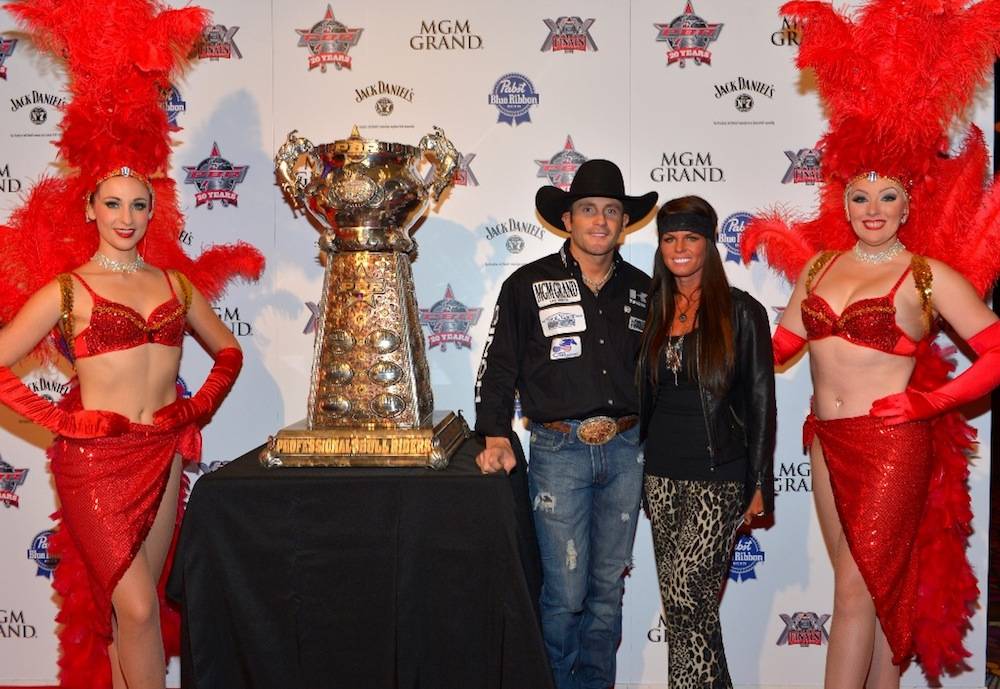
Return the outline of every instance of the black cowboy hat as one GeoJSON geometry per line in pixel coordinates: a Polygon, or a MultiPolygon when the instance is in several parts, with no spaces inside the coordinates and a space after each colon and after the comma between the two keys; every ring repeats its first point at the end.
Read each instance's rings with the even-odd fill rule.
{"type": "Polygon", "coordinates": [[[558,229],[563,230],[562,214],[569,210],[573,202],[581,198],[590,197],[615,198],[623,203],[624,213],[628,215],[630,225],[642,219],[654,206],[658,196],[657,192],[652,192],[636,197],[625,195],[622,172],[614,162],[601,159],[593,159],[585,162],[578,168],[568,191],[552,186],[541,187],[536,193],[535,203],[537,211],[546,222],[558,229]]]}

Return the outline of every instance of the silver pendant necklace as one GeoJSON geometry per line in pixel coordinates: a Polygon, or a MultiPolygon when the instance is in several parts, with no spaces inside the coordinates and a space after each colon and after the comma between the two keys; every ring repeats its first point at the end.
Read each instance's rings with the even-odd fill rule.
{"type": "Polygon", "coordinates": [[[897,237],[893,243],[888,247],[878,252],[870,252],[864,251],[861,247],[862,243],[859,241],[854,245],[853,250],[856,259],[863,263],[874,265],[885,263],[890,261],[905,250],[905,246],[897,237]]]}
{"type": "Polygon", "coordinates": [[[668,369],[673,373],[675,386],[678,386],[678,374],[683,364],[683,346],[686,333],[684,333],[676,340],[668,343],[665,348],[665,363],[668,369]]]}
{"type": "Polygon", "coordinates": [[[111,258],[98,251],[92,258],[96,263],[106,270],[117,273],[133,273],[139,271],[145,264],[141,255],[137,254],[135,259],[131,261],[119,261],[111,258]]]}

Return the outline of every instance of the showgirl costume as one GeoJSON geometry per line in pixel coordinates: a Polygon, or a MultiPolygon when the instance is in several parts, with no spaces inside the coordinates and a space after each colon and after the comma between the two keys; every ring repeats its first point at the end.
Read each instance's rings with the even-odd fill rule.
{"type": "MultiPolygon", "coordinates": [[[[210,300],[217,298],[231,278],[257,279],[263,268],[263,257],[248,244],[211,247],[195,260],[185,255],[177,239],[182,223],[174,182],[165,176],[170,149],[169,129],[161,101],[205,27],[208,13],[197,7],[169,11],[151,0],[27,0],[6,6],[30,34],[36,46],[64,63],[69,75],[70,100],[64,110],[58,147],[65,174],[40,180],[0,233],[0,326],[9,321],[28,298],[51,280],[59,280],[63,312],[51,345],[43,342],[34,353],[50,359],[59,351],[71,360],[152,344],[181,347],[193,284],[210,300]],[[149,188],[155,211],[139,249],[147,262],[170,271],[180,288],[178,295],[167,276],[172,296],[145,318],[129,307],[104,298],[70,270],[88,261],[98,247],[98,233],[84,218],[84,203],[103,180],[113,176],[135,176],[149,188]],[[94,301],[89,326],[73,337],[73,282],[78,282],[94,301]],[[100,27],[101,41],[93,41],[94,26],[100,27]]],[[[10,370],[0,366],[0,401],[58,435],[47,453],[61,504],[49,551],[60,558],[53,584],[60,598],[60,686],[76,689],[104,689],[112,686],[107,647],[111,640],[111,593],[147,536],[164,493],[174,455],[195,461],[200,455],[200,430],[232,385],[243,359],[238,349],[217,351],[213,370],[191,399],[180,399],[155,413],[153,425],[134,423],[115,413],[83,409],[75,378],[58,407],[30,392],[10,370]]],[[[179,651],[179,619],[163,598],[160,581],[160,612],[167,658],[179,651]]],[[[183,484],[177,523],[183,504],[183,484]]]]}
{"type": "MultiPolygon", "coordinates": [[[[953,409],[990,391],[1000,378],[1000,327],[990,326],[967,341],[980,359],[957,379],[947,380],[953,365],[933,342],[938,326],[932,319],[933,274],[924,256],[944,261],[961,273],[982,295],[1000,271],[1000,190],[984,185],[987,157],[982,133],[971,125],[960,152],[949,157],[947,133],[1000,50],[1000,0],[984,0],[966,9],[962,0],[872,0],[853,19],[835,12],[827,2],[791,1],[780,10],[802,28],[798,66],[813,69],[829,116],[829,129],[819,144],[823,177],[818,217],[807,221],[791,221],[781,210],[760,214],[748,227],[742,242],[745,261],[763,244],[769,264],[794,281],[817,251],[806,282],[807,294],[800,306],[808,340],[834,336],[892,355],[916,358],[915,369],[905,391],[874,402],[870,416],[827,420],[810,415],[804,427],[806,444],[818,437],[828,466],[834,498],[847,543],[869,590],[896,664],[904,664],[915,654],[928,678],[961,670],[968,653],[961,644],[979,591],[965,552],[972,517],[966,483],[974,432],[953,409]],[[899,238],[914,255],[911,264],[887,295],[853,302],[838,315],[815,290],[826,269],[857,240],[844,216],[845,193],[859,173],[871,179],[890,177],[909,195],[909,221],[900,228],[899,238]],[[914,342],[896,324],[893,296],[911,270],[925,315],[925,337],[914,342]]],[[[807,341],[779,325],[773,339],[776,364],[790,360],[807,341]]]]}

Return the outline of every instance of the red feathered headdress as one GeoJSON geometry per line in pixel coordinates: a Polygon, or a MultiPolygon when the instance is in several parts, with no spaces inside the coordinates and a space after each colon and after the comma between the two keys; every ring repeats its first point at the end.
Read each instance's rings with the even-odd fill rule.
{"type": "MultiPolygon", "coordinates": [[[[748,261],[756,249],[764,246],[768,263],[794,282],[812,255],[824,249],[848,249],[857,239],[845,218],[844,191],[853,177],[871,171],[901,180],[910,198],[909,219],[898,235],[912,252],[939,259],[962,273],[982,295],[1000,273],[1000,185],[986,184],[988,155],[981,130],[969,125],[959,154],[949,156],[949,135],[1000,51],[1000,0],[984,0],[966,8],[967,0],[872,0],[852,18],[833,10],[828,3],[800,0],[784,4],[781,13],[799,22],[802,33],[797,66],[814,69],[830,127],[820,142],[822,183],[818,214],[811,220],[800,220],[779,209],[760,214],[747,226],[742,243],[743,258],[748,261]]],[[[932,420],[934,468],[917,544],[921,573],[915,610],[912,649],[893,649],[903,660],[915,653],[929,678],[964,669],[963,659],[969,655],[961,644],[979,591],[964,550],[972,517],[967,487],[968,459],[975,433],[958,413],[950,413],[932,420]]],[[[935,346],[922,348],[910,386],[920,390],[934,389],[946,381],[954,365],[945,359],[948,352],[935,346]]]]}
{"type": "Polygon", "coordinates": [[[217,297],[231,278],[257,279],[263,268],[263,256],[246,243],[211,247],[193,260],[184,253],[178,240],[183,221],[179,209],[175,182],[165,176],[171,148],[167,118],[161,101],[172,80],[189,65],[190,55],[208,19],[208,11],[194,6],[172,11],[151,0],[26,0],[5,6],[23,26],[37,46],[63,62],[68,73],[70,97],[60,125],[62,136],[56,144],[65,175],[41,179],[31,190],[24,204],[13,212],[8,226],[0,226],[0,324],[10,320],[28,297],[58,274],[86,262],[96,250],[99,236],[84,218],[84,199],[95,189],[96,183],[114,169],[127,166],[148,178],[155,194],[155,211],[144,241],[144,258],[156,266],[183,271],[209,300],[217,297]]]}
{"type": "Polygon", "coordinates": [[[802,30],[797,66],[814,70],[830,126],[820,142],[822,184],[819,213],[813,220],[796,222],[781,211],[764,212],[749,224],[742,243],[746,259],[762,244],[772,265],[794,281],[810,256],[823,249],[847,249],[857,240],[844,217],[844,193],[847,181],[870,170],[902,180],[911,199],[908,223],[900,229],[900,238],[910,251],[942,260],[963,273],[982,294],[990,286],[1000,270],[1000,196],[994,187],[985,190],[987,154],[981,131],[970,125],[959,155],[948,157],[949,133],[987,75],[1000,48],[1000,0],[985,0],[967,8],[965,0],[872,0],[852,18],[837,12],[826,2],[799,0],[785,4],[780,12],[798,22],[802,30]]]}

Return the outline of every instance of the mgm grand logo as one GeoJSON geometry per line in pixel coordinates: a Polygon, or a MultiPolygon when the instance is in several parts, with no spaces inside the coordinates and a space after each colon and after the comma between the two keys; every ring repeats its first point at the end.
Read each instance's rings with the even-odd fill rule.
{"type": "Polygon", "coordinates": [[[471,31],[469,20],[450,19],[432,20],[427,21],[421,20],[419,33],[414,35],[410,38],[409,45],[412,50],[433,50],[437,51],[466,50],[478,50],[483,48],[483,42],[481,36],[471,31]]]}
{"type": "Polygon", "coordinates": [[[711,152],[705,152],[682,151],[683,152],[662,153],[660,165],[652,168],[650,172],[650,179],[655,182],[724,182],[725,178],[723,169],[714,165],[711,152]]]}

